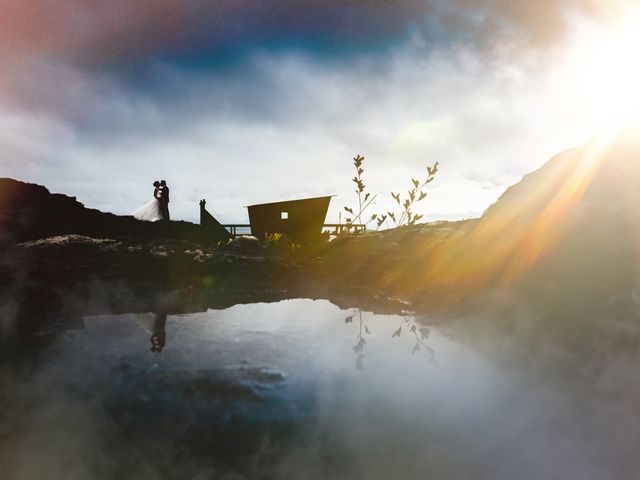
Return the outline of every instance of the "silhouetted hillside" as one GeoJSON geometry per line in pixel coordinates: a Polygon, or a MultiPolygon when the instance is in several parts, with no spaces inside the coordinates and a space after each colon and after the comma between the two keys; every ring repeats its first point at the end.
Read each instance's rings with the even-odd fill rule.
{"type": "Polygon", "coordinates": [[[508,292],[507,297],[524,299],[545,308],[563,309],[620,308],[629,308],[640,296],[636,290],[640,271],[640,142],[635,134],[626,134],[611,142],[595,142],[560,154],[510,188],[477,220],[426,225],[377,233],[336,243],[327,250],[324,273],[348,284],[359,284],[407,299],[418,305],[457,305],[471,301],[481,294],[498,291],[508,292]]]}
{"type": "Polygon", "coordinates": [[[635,302],[640,261],[640,142],[635,134],[626,134],[611,142],[594,142],[558,155],[538,170],[524,177],[522,181],[510,188],[484,214],[477,227],[465,240],[485,254],[470,262],[480,269],[493,270],[492,278],[502,285],[519,286],[538,299],[556,298],[573,309],[611,306],[623,302],[635,302]]]}
{"type": "Polygon", "coordinates": [[[160,222],[155,223],[139,221],[130,216],[118,216],[93,209],[88,209],[74,198],[59,194],[52,194],[45,187],[22,182],[7,178],[0,178],[0,243],[15,243],[45,238],[57,235],[72,234],[103,238],[113,238],[128,237],[144,239],[167,238],[181,239],[201,243],[210,243],[227,238],[227,234],[221,229],[203,229],[198,225],[182,221],[160,222]]]}

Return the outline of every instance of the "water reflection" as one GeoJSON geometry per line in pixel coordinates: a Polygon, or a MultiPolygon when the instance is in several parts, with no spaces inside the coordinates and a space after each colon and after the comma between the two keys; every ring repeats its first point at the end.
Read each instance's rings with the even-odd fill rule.
{"type": "MultiPolygon", "coordinates": [[[[407,316],[401,318],[399,327],[391,334],[392,338],[400,338],[404,327],[415,339],[411,353],[413,355],[417,352],[422,351],[427,354],[429,363],[437,364],[437,360],[435,354],[435,350],[426,343],[430,334],[430,330],[427,326],[417,323],[413,317],[407,316]]],[[[344,319],[345,324],[353,324],[357,318],[358,331],[353,349],[356,355],[355,363],[356,369],[363,370],[365,357],[364,351],[367,344],[365,335],[371,335],[371,331],[365,321],[366,315],[364,317],[362,309],[353,309],[350,315],[344,319]]]]}
{"type": "Polygon", "coordinates": [[[150,351],[154,353],[161,353],[166,344],[166,329],[167,313],[154,313],[150,315],[136,315],[136,320],[145,331],[150,335],[149,339],[151,346],[150,351]]]}
{"type": "MultiPolygon", "coordinates": [[[[162,314],[98,316],[86,318],[84,329],[67,332],[42,354],[37,373],[30,376],[17,371],[6,376],[8,367],[0,364],[0,461],[5,479],[182,479],[236,478],[370,480],[439,478],[499,480],[553,478],[633,478],[640,466],[636,450],[640,440],[640,417],[636,410],[617,410],[565,385],[519,374],[515,368],[501,369],[487,358],[407,316],[377,315],[357,309],[346,311],[324,301],[298,300],[269,304],[240,305],[226,310],[167,316],[162,314]],[[425,368],[437,355],[439,368],[425,368]]],[[[623,378],[632,384],[635,377],[623,378]]]]}
{"type": "Polygon", "coordinates": [[[164,347],[166,343],[166,325],[167,313],[155,313],[155,319],[152,334],[150,338],[151,344],[151,352],[160,353],[164,347]]]}

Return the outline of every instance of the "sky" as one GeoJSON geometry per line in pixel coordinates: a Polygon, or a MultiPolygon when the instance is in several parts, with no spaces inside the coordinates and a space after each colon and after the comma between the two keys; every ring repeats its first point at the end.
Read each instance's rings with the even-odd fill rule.
{"type": "Polygon", "coordinates": [[[370,212],[388,210],[393,202],[388,192],[407,191],[411,178],[424,178],[426,166],[439,161],[440,171],[417,210],[428,220],[478,217],[509,186],[559,152],[590,140],[640,104],[629,100],[640,79],[640,69],[630,55],[640,37],[633,37],[636,2],[620,0],[539,0],[533,3],[516,0],[272,0],[0,0],[0,176],[43,184],[52,191],[72,195],[89,207],[126,215],[152,197],[152,181],[165,178],[171,188],[172,219],[198,220],[198,201],[205,197],[208,209],[223,223],[247,223],[246,205],[335,193],[327,221],[336,221],[343,207],[355,205],[352,157],[363,154],[367,189],[378,196],[370,212]]]}

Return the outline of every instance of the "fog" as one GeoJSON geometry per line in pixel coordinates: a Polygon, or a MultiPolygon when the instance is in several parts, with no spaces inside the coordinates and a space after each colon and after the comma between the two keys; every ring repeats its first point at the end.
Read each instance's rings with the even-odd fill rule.
{"type": "Polygon", "coordinates": [[[429,320],[342,310],[325,301],[297,300],[268,304],[239,305],[226,310],[166,317],[166,344],[160,353],[150,353],[150,335],[157,334],[157,318],[150,314],[87,317],[84,329],[68,332],[41,351],[3,365],[2,416],[0,459],[11,479],[48,478],[337,478],[524,478],[633,478],[638,467],[634,447],[640,439],[638,388],[632,356],[607,357],[586,382],[585,372],[563,370],[561,360],[566,358],[550,340],[527,349],[519,332],[506,335],[485,328],[482,336],[464,320],[445,329],[427,327],[429,320]]]}

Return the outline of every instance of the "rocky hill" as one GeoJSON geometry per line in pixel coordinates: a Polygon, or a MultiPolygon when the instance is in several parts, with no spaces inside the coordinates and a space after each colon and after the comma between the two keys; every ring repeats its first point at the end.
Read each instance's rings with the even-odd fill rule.
{"type": "Polygon", "coordinates": [[[87,208],[75,198],[60,194],[52,194],[44,187],[7,178],[0,178],[0,244],[12,244],[60,235],[73,234],[99,238],[119,238],[123,237],[152,239],[163,238],[179,239],[206,244],[211,244],[229,237],[224,229],[205,228],[186,222],[161,222],[155,223],[139,221],[130,216],[119,216],[87,208]]]}
{"type": "Polygon", "coordinates": [[[373,234],[366,237],[336,243],[327,250],[325,265],[330,276],[341,278],[347,283],[366,283],[391,295],[401,296],[417,305],[449,304],[456,305],[488,292],[504,291],[512,298],[517,297],[546,307],[580,309],[631,307],[640,296],[636,290],[640,275],[640,137],[631,132],[608,142],[596,142],[561,153],[511,187],[477,220],[426,225],[373,234]]]}

